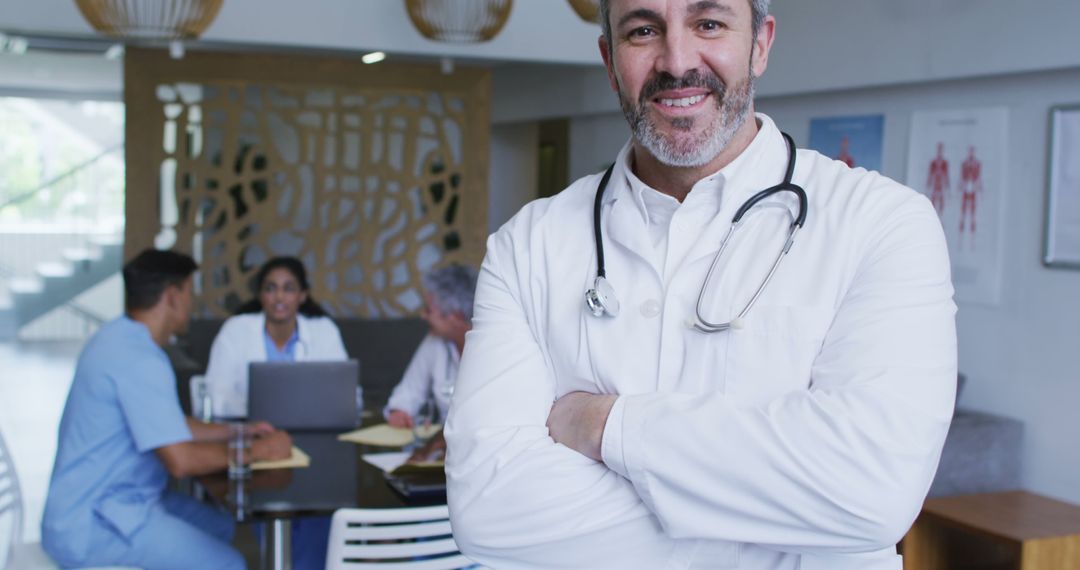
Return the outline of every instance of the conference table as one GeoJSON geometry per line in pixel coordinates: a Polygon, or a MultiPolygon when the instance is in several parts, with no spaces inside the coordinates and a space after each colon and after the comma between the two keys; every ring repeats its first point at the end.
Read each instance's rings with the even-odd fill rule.
{"type": "Polygon", "coordinates": [[[382,470],[362,460],[362,454],[394,451],[386,448],[367,446],[337,440],[340,431],[327,432],[289,432],[294,444],[310,456],[310,465],[304,468],[288,469],[256,470],[249,478],[231,479],[224,472],[198,478],[197,484],[210,498],[233,514],[237,522],[263,521],[267,523],[260,556],[264,567],[282,570],[291,570],[291,539],[292,521],[297,518],[312,516],[331,516],[338,508],[397,508],[409,506],[422,506],[445,503],[445,494],[426,494],[420,498],[406,498],[390,487],[382,470]]]}

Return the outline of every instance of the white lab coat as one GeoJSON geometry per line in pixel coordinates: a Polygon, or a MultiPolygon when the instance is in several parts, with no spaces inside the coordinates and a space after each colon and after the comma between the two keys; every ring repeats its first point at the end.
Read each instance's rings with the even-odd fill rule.
{"type": "MultiPolygon", "coordinates": [[[[532,202],[490,238],[477,289],[473,330],[468,335],[446,431],[448,494],[452,524],[461,550],[482,564],[498,568],[748,568],[819,570],[900,570],[894,547],[916,516],[934,473],[952,412],[956,378],[955,312],[946,246],[938,218],[926,198],[878,174],[848,167],[811,151],[799,150],[794,179],[810,197],[806,226],[740,330],[706,335],[687,328],[704,276],[735,211],[752,194],[781,181],[787,160],[786,146],[770,118],[758,114],[761,132],[737,160],[696,186],[672,225],[664,268],[657,265],[644,213],[628,187],[625,148],[604,198],[603,220],[607,273],[623,307],[618,318],[595,318],[584,308],[583,295],[596,276],[591,207],[600,175],[585,177],[555,197],[532,202]],[[601,464],[552,441],[545,424],[553,400],[573,390],[620,395],[605,427],[601,464]],[[715,215],[691,203],[716,199],[715,215]]],[[[710,286],[704,307],[711,320],[729,320],[757,288],[783,241],[789,220],[779,209],[757,208],[736,234],[710,286]]],[[[795,204],[787,192],[774,200],[795,204]]]]}
{"type": "Polygon", "coordinates": [[[455,380],[458,372],[460,357],[456,345],[452,342],[428,333],[415,351],[400,381],[395,387],[384,410],[384,416],[388,415],[390,410],[395,409],[405,411],[415,418],[423,403],[429,398],[433,400],[438,410],[438,417],[432,420],[440,423],[447,414],[455,380]]]}
{"type": "MultiPolygon", "coordinates": [[[[261,312],[233,316],[226,320],[212,344],[205,381],[211,397],[215,417],[241,417],[247,415],[248,371],[250,362],[262,362],[267,360],[265,341],[265,315],[261,312]]],[[[298,339],[295,349],[295,361],[340,361],[348,358],[339,330],[329,317],[308,317],[297,315],[297,333],[298,339]]]]}

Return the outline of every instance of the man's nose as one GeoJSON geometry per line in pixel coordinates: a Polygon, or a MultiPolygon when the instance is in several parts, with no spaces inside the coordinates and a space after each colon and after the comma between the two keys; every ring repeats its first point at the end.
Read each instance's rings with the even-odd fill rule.
{"type": "Polygon", "coordinates": [[[662,51],[656,59],[656,72],[665,72],[676,78],[683,78],[688,71],[699,68],[701,59],[695,43],[693,34],[674,25],[666,32],[662,46],[662,51]]]}

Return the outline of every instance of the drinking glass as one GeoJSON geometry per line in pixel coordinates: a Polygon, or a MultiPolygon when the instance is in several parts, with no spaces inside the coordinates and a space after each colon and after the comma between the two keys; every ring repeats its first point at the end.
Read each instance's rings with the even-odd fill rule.
{"type": "Polygon", "coordinates": [[[228,473],[230,478],[242,478],[250,476],[251,470],[248,460],[252,435],[245,422],[231,422],[229,426],[228,453],[228,473]]]}

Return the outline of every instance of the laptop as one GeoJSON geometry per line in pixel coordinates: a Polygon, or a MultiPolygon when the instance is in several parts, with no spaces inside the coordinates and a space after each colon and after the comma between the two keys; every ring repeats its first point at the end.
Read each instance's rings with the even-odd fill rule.
{"type": "Polygon", "coordinates": [[[446,490],[446,478],[444,468],[441,464],[415,465],[407,463],[384,475],[387,482],[395,491],[405,499],[414,500],[421,500],[440,499],[445,502],[446,490]]]}
{"type": "Polygon", "coordinates": [[[253,362],[249,364],[248,419],[254,421],[267,421],[277,428],[289,430],[313,430],[352,429],[358,425],[357,392],[360,377],[359,362],[355,360],[341,361],[263,362],[253,362]]]}

